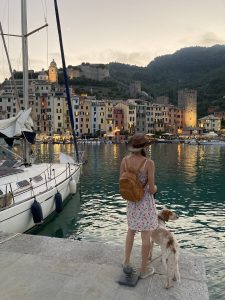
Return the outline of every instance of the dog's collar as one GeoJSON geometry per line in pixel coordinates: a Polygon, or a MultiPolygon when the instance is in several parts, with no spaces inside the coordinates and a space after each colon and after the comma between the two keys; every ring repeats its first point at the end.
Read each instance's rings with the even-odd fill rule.
{"type": "Polygon", "coordinates": [[[165,223],[166,221],[159,215],[158,214],[158,218],[165,223]]]}

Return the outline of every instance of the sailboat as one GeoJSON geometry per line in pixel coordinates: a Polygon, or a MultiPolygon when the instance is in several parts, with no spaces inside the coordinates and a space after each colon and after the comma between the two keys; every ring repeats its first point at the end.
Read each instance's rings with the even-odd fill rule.
{"type": "MultiPolygon", "coordinates": [[[[76,193],[76,186],[79,180],[81,167],[82,163],[79,162],[78,151],[76,147],[77,158],[76,160],[61,153],[61,159],[65,163],[32,163],[31,154],[29,144],[34,138],[33,123],[30,115],[32,110],[28,106],[28,56],[27,39],[29,35],[27,32],[27,19],[26,21],[27,11],[26,0],[21,0],[22,38],[23,68],[23,99],[26,104],[25,109],[20,111],[16,116],[5,120],[0,120],[0,136],[4,138],[7,143],[12,143],[14,139],[21,137],[25,140],[24,157],[21,159],[4,159],[0,161],[0,231],[7,233],[23,233],[44,222],[47,217],[54,212],[61,212],[63,208],[63,203],[69,195],[76,193]]],[[[72,131],[75,138],[74,127],[72,123],[72,131]]],[[[76,140],[73,142],[77,147],[76,140]]]]}

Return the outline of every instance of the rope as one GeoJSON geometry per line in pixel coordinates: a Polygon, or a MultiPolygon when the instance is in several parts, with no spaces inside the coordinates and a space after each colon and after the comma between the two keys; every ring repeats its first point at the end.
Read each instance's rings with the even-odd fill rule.
{"type": "Polygon", "coordinates": [[[23,235],[20,233],[16,233],[15,235],[11,236],[8,238],[2,241],[0,241],[0,244],[2,244],[14,238],[19,235],[23,235]]]}
{"type": "Polygon", "coordinates": [[[150,264],[154,261],[162,256],[163,255],[160,255],[156,257],[149,262],[150,264]]]}
{"type": "MultiPolygon", "coordinates": [[[[47,44],[46,49],[46,61],[47,65],[46,69],[48,69],[49,65],[48,62],[49,48],[48,50],[49,44],[48,29],[48,25],[46,28],[46,40],[47,44]]],[[[49,23],[46,21],[48,20],[47,16],[48,10],[47,12],[47,7],[46,0],[45,1],[44,3],[43,0],[41,0],[43,12],[44,14],[44,19],[45,23],[49,23]]]]}

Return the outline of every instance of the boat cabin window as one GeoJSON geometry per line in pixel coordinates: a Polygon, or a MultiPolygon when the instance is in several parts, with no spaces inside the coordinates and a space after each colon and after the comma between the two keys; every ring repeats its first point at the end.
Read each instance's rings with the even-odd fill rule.
{"type": "Polygon", "coordinates": [[[40,175],[36,176],[32,178],[34,180],[32,181],[39,182],[43,180],[43,177],[40,175]]]}
{"type": "Polygon", "coordinates": [[[4,167],[12,168],[17,162],[16,160],[5,160],[1,166],[4,167]]]}
{"type": "Polygon", "coordinates": [[[22,188],[30,185],[30,182],[27,180],[24,180],[17,182],[17,186],[20,188],[22,188]]]}

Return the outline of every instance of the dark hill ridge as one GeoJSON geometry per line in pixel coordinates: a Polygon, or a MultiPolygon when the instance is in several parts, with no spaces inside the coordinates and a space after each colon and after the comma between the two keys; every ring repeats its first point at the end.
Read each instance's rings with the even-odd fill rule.
{"type": "Polygon", "coordinates": [[[134,80],[138,80],[142,82],[143,90],[155,96],[164,95],[168,95],[172,103],[177,103],[177,90],[184,88],[192,88],[198,90],[198,107],[199,117],[207,113],[207,107],[211,105],[215,105],[219,106],[221,110],[225,110],[225,100],[223,97],[225,94],[225,45],[216,45],[211,47],[192,47],[180,49],[173,54],[161,56],[156,58],[145,67],[140,67],[117,63],[109,63],[110,74],[119,81],[127,84],[134,80]]]}

